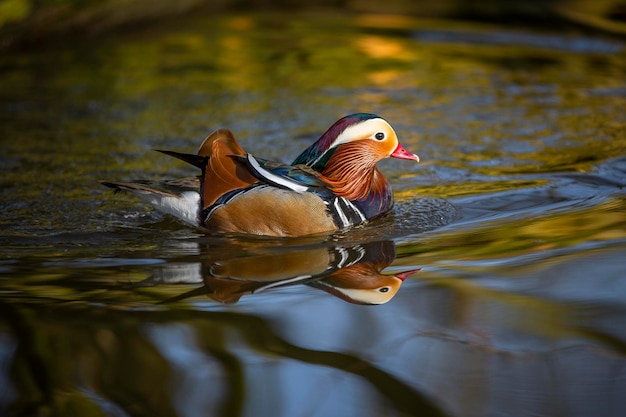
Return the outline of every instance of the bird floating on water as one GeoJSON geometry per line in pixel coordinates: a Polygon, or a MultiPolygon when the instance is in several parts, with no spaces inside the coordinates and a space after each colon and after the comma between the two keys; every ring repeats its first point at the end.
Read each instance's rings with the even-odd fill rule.
{"type": "Polygon", "coordinates": [[[289,165],[257,158],[241,149],[230,129],[219,129],[211,134],[203,141],[196,155],[162,150],[158,151],[187,162],[201,169],[203,173],[198,177],[162,181],[102,182],[106,186],[119,190],[129,191],[151,204],[160,211],[172,215],[189,224],[213,232],[226,232],[273,236],[298,236],[332,232],[367,223],[389,211],[394,203],[389,183],[375,165],[387,156],[419,162],[419,157],[409,152],[399,143],[395,131],[385,119],[374,114],[358,113],[343,117],[332,125],[319,139],[303,152],[289,165]]]}

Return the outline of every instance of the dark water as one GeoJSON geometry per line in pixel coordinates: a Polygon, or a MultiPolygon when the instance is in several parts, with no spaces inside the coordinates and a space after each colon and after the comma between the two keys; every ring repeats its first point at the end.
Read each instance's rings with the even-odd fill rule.
{"type": "Polygon", "coordinates": [[[626,165],[626,42],[598,37],[446,22],[422,22],[398,18],[268,14],[259,16],[201,17],[69,46],[59,45],[0,57],[0,294],[0,414],[22,416],[440,416],[626,416],[626,165]],[[231,127],[247,150],[262,157],[288,162],[340,116],[359,111],[376,112],[392,122],[405,148],[420,155],[422,164],[385,160],[380,166],[394,186],[396,205],[390,215],[368,227],[329,237],[278,240],[203,235],[155,212],[129,196],[114,195],[96,182],[100,179],[163,178],[194,174],[185,165],[153,152],[152,148],[193,151],[215,127],[231,127]],[[362,305],[374,295],[389,295],[384,305],[362,305]],[[402,283],[392,275],[421,268],[402,283]]]}

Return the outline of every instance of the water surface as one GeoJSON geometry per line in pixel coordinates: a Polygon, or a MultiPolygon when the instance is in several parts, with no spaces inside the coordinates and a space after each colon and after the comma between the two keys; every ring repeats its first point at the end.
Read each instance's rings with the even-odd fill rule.
{"type": "Polygon", "coordinates": [[[626,44],[616,39],[453,22],[427,22],[378,16],[267,14],[191,18],[154,28],[113,35],[96,43],[79,42],[0,57],[0,209],[0,415],[219,416],[314,416],[445,415],[457,416],[624,415],[626,384],[626,194],[626,44]],[[154,148],[192,152],[212,129],[231,127],[244,148],[258,156],[289,162],[340,116],[359,111],[378,113],[393,123],[404,146],[422,157],[419,165],[394,159],[379,164],[395,190],[394,212],[367,227],[331,236],[284,240],[205,235],[155,212],[130,196],[112,194],[96,181],[194,175],[193,168],[150,150],[154,148]],[[403,281],[392,276],[422,268],[403,281]]]}

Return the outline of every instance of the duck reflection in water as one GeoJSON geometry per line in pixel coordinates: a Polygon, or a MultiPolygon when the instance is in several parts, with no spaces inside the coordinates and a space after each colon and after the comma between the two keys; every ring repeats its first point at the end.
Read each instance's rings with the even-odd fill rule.
{"type": "MultiPolygon", "coordinates": [[[[376,241],[358,244],[337,244],[329,246],[275,248],[271,253],[263,253],[246,256],[215,259],[215,255],[210,256],[206,255],[200,267],[200,273],[204,286],[166,300],[165,302],[177,301],[204,294],[221,303],[237,303],[242,296],[256,294],[277,288],[303,284],[319,289],[350,303],[372,305],[385,303],[393,298],[406,278],[421,269],[413,269],[392,275],[380,273],[395,260],[395,244],[391,241],[376,241]]],[[[165,268],[159,275],[159,279],[152,278],[143,282],[144,285],[173,282],[194,282],[194,280],[183,279],[184,268],[165,268]]],[[[205,253],[215,254],[215,248],[212,248],[205,253]]]]}

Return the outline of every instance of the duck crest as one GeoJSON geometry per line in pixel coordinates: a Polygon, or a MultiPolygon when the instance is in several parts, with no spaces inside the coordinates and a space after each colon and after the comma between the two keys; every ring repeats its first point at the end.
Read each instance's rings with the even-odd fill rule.
{"type": "Polygon", "coordinates": [[[340,135],[348,127],[366,120],[381,117],[374,114],[366,113],[357,113],[343,117],[333,124],[319,139],[303,152],[293,161],[292,165],[303,164],[307,165],[319,170],[332,156],[335,150],[331,148],[333,144],[340,135]]]}

